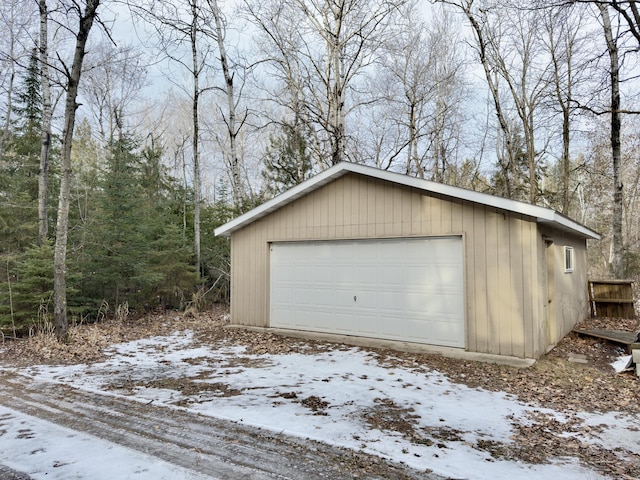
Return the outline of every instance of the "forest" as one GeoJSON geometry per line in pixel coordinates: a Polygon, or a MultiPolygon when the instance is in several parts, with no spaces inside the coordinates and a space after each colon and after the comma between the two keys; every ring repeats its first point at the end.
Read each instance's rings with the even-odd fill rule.
{"type": "Polygon", "coordinates": [[[549,207],[601,233],[603,239],[589,243],[589,276],[640,280],[640,158],[639,97],[640,10],[635,1],[537,0],[196,0],[15,0],[0,4],[0,215],[0,330],[7,336],[23,335],[35,328],[49,328],[63,340],[71,322],[95,321],[118,312],[142,312],[171,308],[197,308],[229,298],[229,240],[214,237],[214,228],[338,162],[354,162],[549,207]]]}

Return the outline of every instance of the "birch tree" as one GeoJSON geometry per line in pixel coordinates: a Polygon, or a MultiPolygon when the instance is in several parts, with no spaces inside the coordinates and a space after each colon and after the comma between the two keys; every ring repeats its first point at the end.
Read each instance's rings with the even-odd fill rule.
{"type": "Polygon", "coordinates": [[[29,29],[32,23],[32,12],[30,2],[23,1],[5,2],[0,6],[0,20],[3,25],[3,30],[0,34],[0,91],[4,98],[3,105],[4,115],[0,135],[0,159],[2,159],[6,143],[11,130],[13,103],[18,72],[27,65],[30,53],[33,46],[29,41],[24,39],[29,39],[29,29]]]}
{"type": "MultiPolygon", "coordinates": [[[[303,58],[295,53],[302,48],[302,40],[295,29],[303,22],[302,14],[298,11],[293,10],[278,2],[257,2],[245,0],[245,13],[258,28],[257,38],[258,54],[267,68],[266,80],[257,86],[257,90],[270,106],[268,113],[263,112],[266,126],[273,125],[274,129],[281,131],[284,138],[304,138],[304,149],[308,159],[295,154],[293,168],[296,179],[304,179],[312,167],[309,163],[320,163],[325,155],[320,148],[320,142],[317,129],[313,128],[305,96],[308,75],[303,58]]],[[[268,176],[281,168],[267,157],[265,161],[268,176]]],[[[274,141],[278,144],[278,133],[274,137],[274,141]]],[[[268,147],[266,157],[270,155],[268,147]]],[[[300,145],[292,147],[300,149],[300,145]]]]}
{"type": "MultiPolygon", "coordinates": [[[[346,117],[357,105],[351,104],[350,89],[355,88],[358,78],[375,60],[381,44],[383,32],[396,8],[404,0],[268,0],[257,5],[250,0],[246,0],[253,18],[269,40],[274,42],[273,55],[269,60],[275,69],[294,67],[298,69],[294,74],[300,76],[304,93],[301,97],[311,122],[316,125],[319,131],[318,140],[324,144],[317,161],[327,166],[349,159],[346,147],[347,134],[346,117]],[[285,60],[282,55],[293,55],[296,61],[285,60]],[[263,15],[264,11],[277,13],[269,16],[263,15]]],[[[289,76],[292,70],[281,71],[281,76],[289,76]]]]}
{"type": "Polygon", "coordinates": [[[508,3],[498,4],[481,0],[441,0],[460,9],[467,17],[474,33],[476,50],[484,71],[493,102],[506,155],[498,160],[505,183],[505,194],[510,198],[526,198],[531,203],[536,203],[541,192],[538,183],[540,172],[540,157],[544,153],[548,140],[541,125],[536,119],[541,115],[543,102],[547,95],[551,68],[539,35],[541,17],[537,10],[511,7],[508,3]],[[529,176],[524,183],[527,194],[517,192],[520,187],[516,178],[522,156],[529,176]]]}
{"type": "Polygon", "coordinates": [[[500,91],[499,76],[495,69],[492,59],[493,49],[495,42],[489,23],[487,8],[478,7],[473,0],[459,0],[455,1],[439,0],[445,3],[454,6],[462,11],[470,23],[475,42],[474,47],[483,70],[498,123],[504,148],[498,150],[498,162],[499,172],[504,180],[504,194],[508,199],[516,196],[512,178],[518,161],[519,148],[514,141],[515,137],[513,125],[509,120],[500,91]]]}
{"type": "Polygon", "coordinates": [[[138,97],[143,87],[147,85],[147,71],[142,53],[138,48],[131,46],[115,47],[111,42],[102,42],[95,47],[90,59],[92,64],[85,75],[82,92],[86,98],[98,128],[98,132],[103,142],[112,143],[117,139],[121,139],[126,128],[125,122],[131,105],[138,97]]]}
{"type": "Polygon", "coordinates": [[[464,57],[457,46],[463,41],[455,30],[454,18],[445,9],[434,7],[429,23],[423,20],[417,8],[420,3],[412,3],[403,7],[400,17],[393,27],[392,42],[386,42],[382,49],[384,53],[381,63],[379,83],[389,86],[391,97],[382,102],[382,108],[391,110],[392,127],[402,131],[394,150],[389,152],[390,164],[403,154],[405,173],[442,182],[448,165],[454,153],[456,143],[460,138],[460,133],[455,126],[461,123],[461,110],[463,90],[464,57]]]}
{"type": "Polygon", "coordinates": [[[226,99],[226,111],[220,111],[226,128],[226,138],[228,142],[228,151],[223,152],[230,171],[232,194],[235,205],[241,205],[246,193],[243,186],[238,147],[238,136],[248,116],[246,108],[240,117],[237,112],[239,97],[236,88],[236,71],[233,71],[226,43],[226,19],[219,7],[217,0],[207,0],[210,11],[213,17],[215,37],[218,48],[218,57],[223,76],[223,85],[221,89],[226,99]]]}
{"type": "Polygon", "coordinates": [[[130,8],[153,26],[158,40],[158,48],[162,54],[188,72],[191,85],[187,87],[173,80],[176,85],[187,93],[191,100],[191,117],[192,125],[191,145],[193,165],[194,221],[194,251],[199,272],[202,272],[201,257],[201,209],[202,203],[201,168],[201,122],[200,117],[201,97],[204,92],[213,88],[204,84],[206,70],[211,66],[214,49],[209,42],[215,42],[215,32],[210,26],[211,21],[210,14],[205,8],[205,0],[189,0],[185,3],[175,2],[160,2],[152,0],[143,4],[136,2],[130,3],[130,8]]]}
{"type": "Polygon", "coordinates": [[[48,28],[49,14],[46,0],[38,0],[40,25],[39,36],[39,56],[42,98],[41,142],[40,155],[40,165],[38,175],[38,216],[39,220],[38,243],[41,247],[48,237],[48,202],[49,162],[51,141],[53,109],[52,102],[51,80],[49,76],[49,49],[48,28]]]}
{"type": "Polygon", "coordinates": [[[63,68],[66,74],[66,95],[62,136],[61,156],[60,189],[59,193],[54,258],[54,291],[53,295],[55,326],[56,337],[60,340],[66,339],[68,330],[66,278],[67,274],[66,263],[69,222],[70,193],[71,181],[71,153],[76,113],[78,106],[77,99],[79,84],[81,79],[83,64],[86,53],[86,47],[90,32],[97,17],[100,0],[87,0],[83,10],[79,4],[73,4],[68,7],[68,15],[78,15],[78,28],[75,34],[76,41],[72,63],[69,67],[63,63],[63,68]]]}
{"type": "Polygon", "coordinates": [[[620,64],[618,44],[607,5],[596,3],[602,22],[603,33],[605,38],[609,60],[610,100],[610,134],[611,154],[613,173],[613,197],[612,220],[612,249],[611,264],[613,272],[616,278],[623,278],[624,274],[623,252],[624,248],[622,227],[623,223],[623,188],[621,172],[621,107],[620,84],[620,64]]]}

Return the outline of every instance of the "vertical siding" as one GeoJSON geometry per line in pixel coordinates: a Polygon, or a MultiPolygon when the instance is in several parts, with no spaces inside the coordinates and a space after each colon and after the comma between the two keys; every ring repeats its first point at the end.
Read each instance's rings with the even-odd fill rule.
{"type": "MultiPolygon", "coordinates": [[[[467,284],[473,283],[475,296],[470,298],[469,302],[475,303],[476,309],[476,315],[468,318],[467,322],[469,326],[475,326],[475,338],[470,339],[475,342],[476,347],[474,351],[483,352],[489,352],[489,326],[490,312],[488,288],[489,271],[487,267],[488,257],[492,252],[495,259],[495,235],[494,230],[487,231],[489,224],[485,208],[480,206],[472,206],[467,208],[473,212],[471,222],[464,224],[467,231],[473,227],[473,234],[467,234],[467,242],[472,248],[467,247],[469,257],[466,264],[473,265],[474,276],[467,276],[467,284]],[[490,235],[491,240],[487,241],[490,235]]],[[[473,335],[473,331],[469,331],[469,335],[473,335]]],[[[495,261],[490,263],[495,266],[495,261]]]]}
{"type": "MultiPolygon", "coordinates": [[[[501,247],[499,240],[498,214],[494,211],[486,211],[489,209],[484,209],[485,213],[483,217],[486,223],[485,238],[486,243],[485,270],[484,275],[479,271],[475,281],[483,282],[486,286],[488,315],[487,318],[487,331],[485,332],[487,345],[486,353],[500,353],[500,337],[499,326],[502,320],[503,314],[506,307],[504,304],[504,287],[500,282],[499,271],[501,247]]],[[[480,221],[484,221],[481,217],[480,221]]]]}
{"type": "Polygon", "coordinates": [[[555,344],[570,331],[576,323],[589,315],[589,310],[587,286],[586,257],[586,241],[577,239],[562,232],[549,229],[544,234],[553,241],[549,257],[553,261],[552,276],[549,280],[553,289],[553,298],[549,307],[550,311],[548,329],[548,344],[555,344]],[[565,272],[564,246],[571,246],[574,250],[574,272],[565,272]]]}
{"type": "MultiPolygon", "coordinates": [[[[545,345],[541,337],[544,333],[543,282],[541,278],[540,238],[537,225],[525,218],[480,205],[426,195],[422,192],[353,174],[349,174],[330,183],[236,232],[232,236],[232,323],[260,326],[268,326],[268,272],[269,260],[268,243],[276,241],[439,235],[463,235],[466,293],[467,350],[524,357],[538,357],[545,345]]],[[[574,244],[577,265],[582,260],[583,251],[574,244]]],[[[575,275],[567,289],[576,287],[574,280],[582,282],[582,276],[575,275]]],[[[566,329],[567,323],[559,328],[566,329]]]]}

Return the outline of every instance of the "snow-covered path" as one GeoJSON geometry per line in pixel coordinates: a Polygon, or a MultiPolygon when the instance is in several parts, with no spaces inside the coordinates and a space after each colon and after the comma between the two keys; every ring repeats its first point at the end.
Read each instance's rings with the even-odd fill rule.
{"type": "Polygon", "coordinates": [[[395,478],[400,479],[431,478],[390,465],[378,458],[319,443],[286,436],[195,413],[186,409],[174,408],[97,392],[78,390],[62,385],[0,371],[0,463],[38,479],[78,479],[193,480],[209,478],[222,479],[310,479],[395,478]]]}

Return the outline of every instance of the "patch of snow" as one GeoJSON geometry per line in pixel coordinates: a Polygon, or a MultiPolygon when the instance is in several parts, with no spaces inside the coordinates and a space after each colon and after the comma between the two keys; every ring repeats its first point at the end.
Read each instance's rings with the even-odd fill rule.
{"type": "MultiPolygon", "coordinates": [[[[562,422],[568,421],[562,413],[525,404],[510,395],[453,383],[444,374],[417,366],[402,367],[396,362],[380,363],[374,354],[353,348],[310,354],[257,355],[248,353],[244,347],[226,346],[216,349],[196,345],[190,332],[115,345],[109,352],[110,358],[104,362],[88,365],[62,366],[35,366],[22,371],[35,377],[64,383],[83,389],[123,395],[141,401],[181,406],[202,414],[231,420],[303,438],[308,438],[373,454],[422,470],[429,469],[440,475],[457,478],[527,479],[556,478],[583,480],[604,478],[595,471],[582,466],[574,459],[556,459],[552,464],[536,465],[496,458],[479,448],[479,442],[513,444],[514,423],[527,425],[535,422],[534,413],[550,415],[562,422]],[[153,382],[166,378],[208,383],[213,388],[191,395],[153,382]],[[383,429],[384,422],[370,422],[375,415],[384,416],[400,412],[410,431],[407,435],[383,429]],[[316,410],[310,409],[310,399],[315,399],[316,410]]],[[[580,414],[594,435],[579,434],[581,440],[610,446],[619,444],[628,450],[630,441],[638,454],[638,431],[626,428],[640,422],[640,418],[610,414],[580,414]]]]}
{"type": "Polygon", "coordinates": [[[19,472],[26,473],[34,479],[63,480],[76,478],[98,480],[126,479],[135,480],[173,480],[177,478],[187,480],[202,480],[210,478],[139,452],[98,438],[91,435],[74,431],[0,406],[0,463],[19,472]]]}

